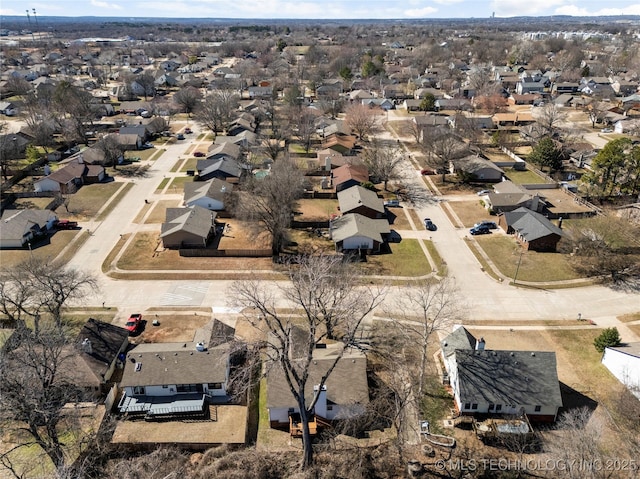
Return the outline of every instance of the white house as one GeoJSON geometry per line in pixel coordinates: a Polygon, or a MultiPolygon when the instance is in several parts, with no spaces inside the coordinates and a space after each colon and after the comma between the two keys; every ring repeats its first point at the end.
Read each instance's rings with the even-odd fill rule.
{"type": "Polygon", "coordinates": [[[168,344],[167,349],[158,351],[133,349],[127,355],[120,387],[124,390],[124,394],[118,406],[120,413],[144,415],[149,418],[183,414],[196,414],[204,412],[208,403],[215,400],[225,401],[227,397],[227,385],[229,377],[229,345],[224,344],[208,349],[202,344],[186,349],[168,344]]]}
{"type": "Polygon", "coordinates": [[[234,185],[230,183],[216,178],[203,182],[187,182],[184,186],[184,205],[187,207],[199,206],[206,209],[214,211],[220,211],[225,209],[225,200],[228,194],[232,192],[234,185]]]}
{"type": "Polygon", "coordinates": [[[613,347],[606,347],[602,359],[602,364],[640,400],[640,342],[635,342],[613,347]]]}
{"type": "MultiPolygon", "coordinates": [[[[321,379],[335,361],[336,348],[342,348],[341,344],[327,344],[314,350],[313,357],[305,390],[306,403],[311,403],[316,395],[319,395],[314,410],[315,416],[326,421],[333,421],[355,417],[364,413],[369,400],[366,366],[366,356],[360,351],[352,349],[345,351],[326,381],[323,387],[319,387],[321,379]]],[[[299,414],[300,410],[290,390],[283,371],[277,364],[269,370],[267,377],[267,405],[271,427],[278,428],[292,427],[292,417],[299,414]]],[[[315,434],[316,418],[312,418],[311,432],[315,434]]]]}
{"type": "Polygon", "coordinates": [[[557,374],[555,353],[540,351],[487,350],[483,338],[477,339],[461,326],[441,341],[441,351],[447,374],[446,377],[452,389],[456,406],[461,415],[489,414],[494,415],[517,415],[526,414],[530,420],[541,422],[553,422],[563,404],[557,374]]]}
{"type": "Polygon", "coordinates": [[[20,248],[33,240],[35,236],[43,234],[49,230],[53,229],[57,217],[51,210],[43,210],[25,209],[23,210],[5,210],[2,215],[2,225],[0,229],[0,248],[20,248]]]}

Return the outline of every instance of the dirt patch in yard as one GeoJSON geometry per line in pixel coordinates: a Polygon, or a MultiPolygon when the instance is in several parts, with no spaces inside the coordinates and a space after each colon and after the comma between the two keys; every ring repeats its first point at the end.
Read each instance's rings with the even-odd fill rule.
{"type": "Polygon", "coordinates": [[[224,223],[225,227],[225,231],[220,241],[218,248],[222,250],[227,249],[271,249],[271,237],[269,233],[265,231],[258,231],[250,223],[233,219],[220,219],[218,223],[224,223]]]}
{"type": "Polygon", "coordinates": [[[197,313],[185,314],[166,313],[159,312],[142,314],[146,322],[144,329],[139,336],[131,337],[130,342],[134,344],[148,343],[189,342],[193,340],[196,329],[203,328],[211,319],[210,314],[197,313]],[[159,326],[152,325],[154,320],[159,321],[159,326]]]}

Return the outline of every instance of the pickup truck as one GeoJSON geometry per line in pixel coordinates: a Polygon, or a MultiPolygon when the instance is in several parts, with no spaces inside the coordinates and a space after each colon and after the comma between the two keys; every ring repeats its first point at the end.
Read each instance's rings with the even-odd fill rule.
{"type": "Polygon", "coordinates": [[[76,221],[72,221],[64,219],[60,220],[57,220],[54,224],[55,228],[59,230],[70,230],[78,228],[78,224],[76,221]]]}

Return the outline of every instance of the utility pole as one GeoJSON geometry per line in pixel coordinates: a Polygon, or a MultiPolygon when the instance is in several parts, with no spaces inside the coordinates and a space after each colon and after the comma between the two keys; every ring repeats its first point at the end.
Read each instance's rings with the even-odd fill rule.
{"type": "Polygon", "coordinates": [[[517,277],[521,263],[523,254],[524,252],[524,250],[521,245],[520,247],[521,249],[520,253],[519,258],[514,276],[513,282],[515,286],[517,279],[517,277]]]}

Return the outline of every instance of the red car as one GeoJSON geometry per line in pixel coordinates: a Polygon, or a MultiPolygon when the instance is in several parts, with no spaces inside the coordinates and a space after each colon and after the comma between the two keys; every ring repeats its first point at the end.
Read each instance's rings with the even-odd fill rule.
{"type": "Polygon", "coordinates": [[[142,315],[139,313],[131,314],[124,327],[129,331],[130,334],[136,333],[140,328],[142,324],[142,315]]]}
{"type": "Polygon", "coordinates": [[[193,153],[193,156],[196,157],[204,157],[206,156],[204,152],[197,151],[193,153]]]}
{"type": "Polygon", "coordinates": [[[75,229],[78,227],[78,223],[76,221],[72,221],[64,219],[60,220],[55,221],[55,227],[60,230],[70,230],[75,229]]]}
{"type": "Polygon", "coordinates": [[[187,134],[191,134],[192,132],[191,128],[188,127],[184,129],[184,133],[187,134]]]}

